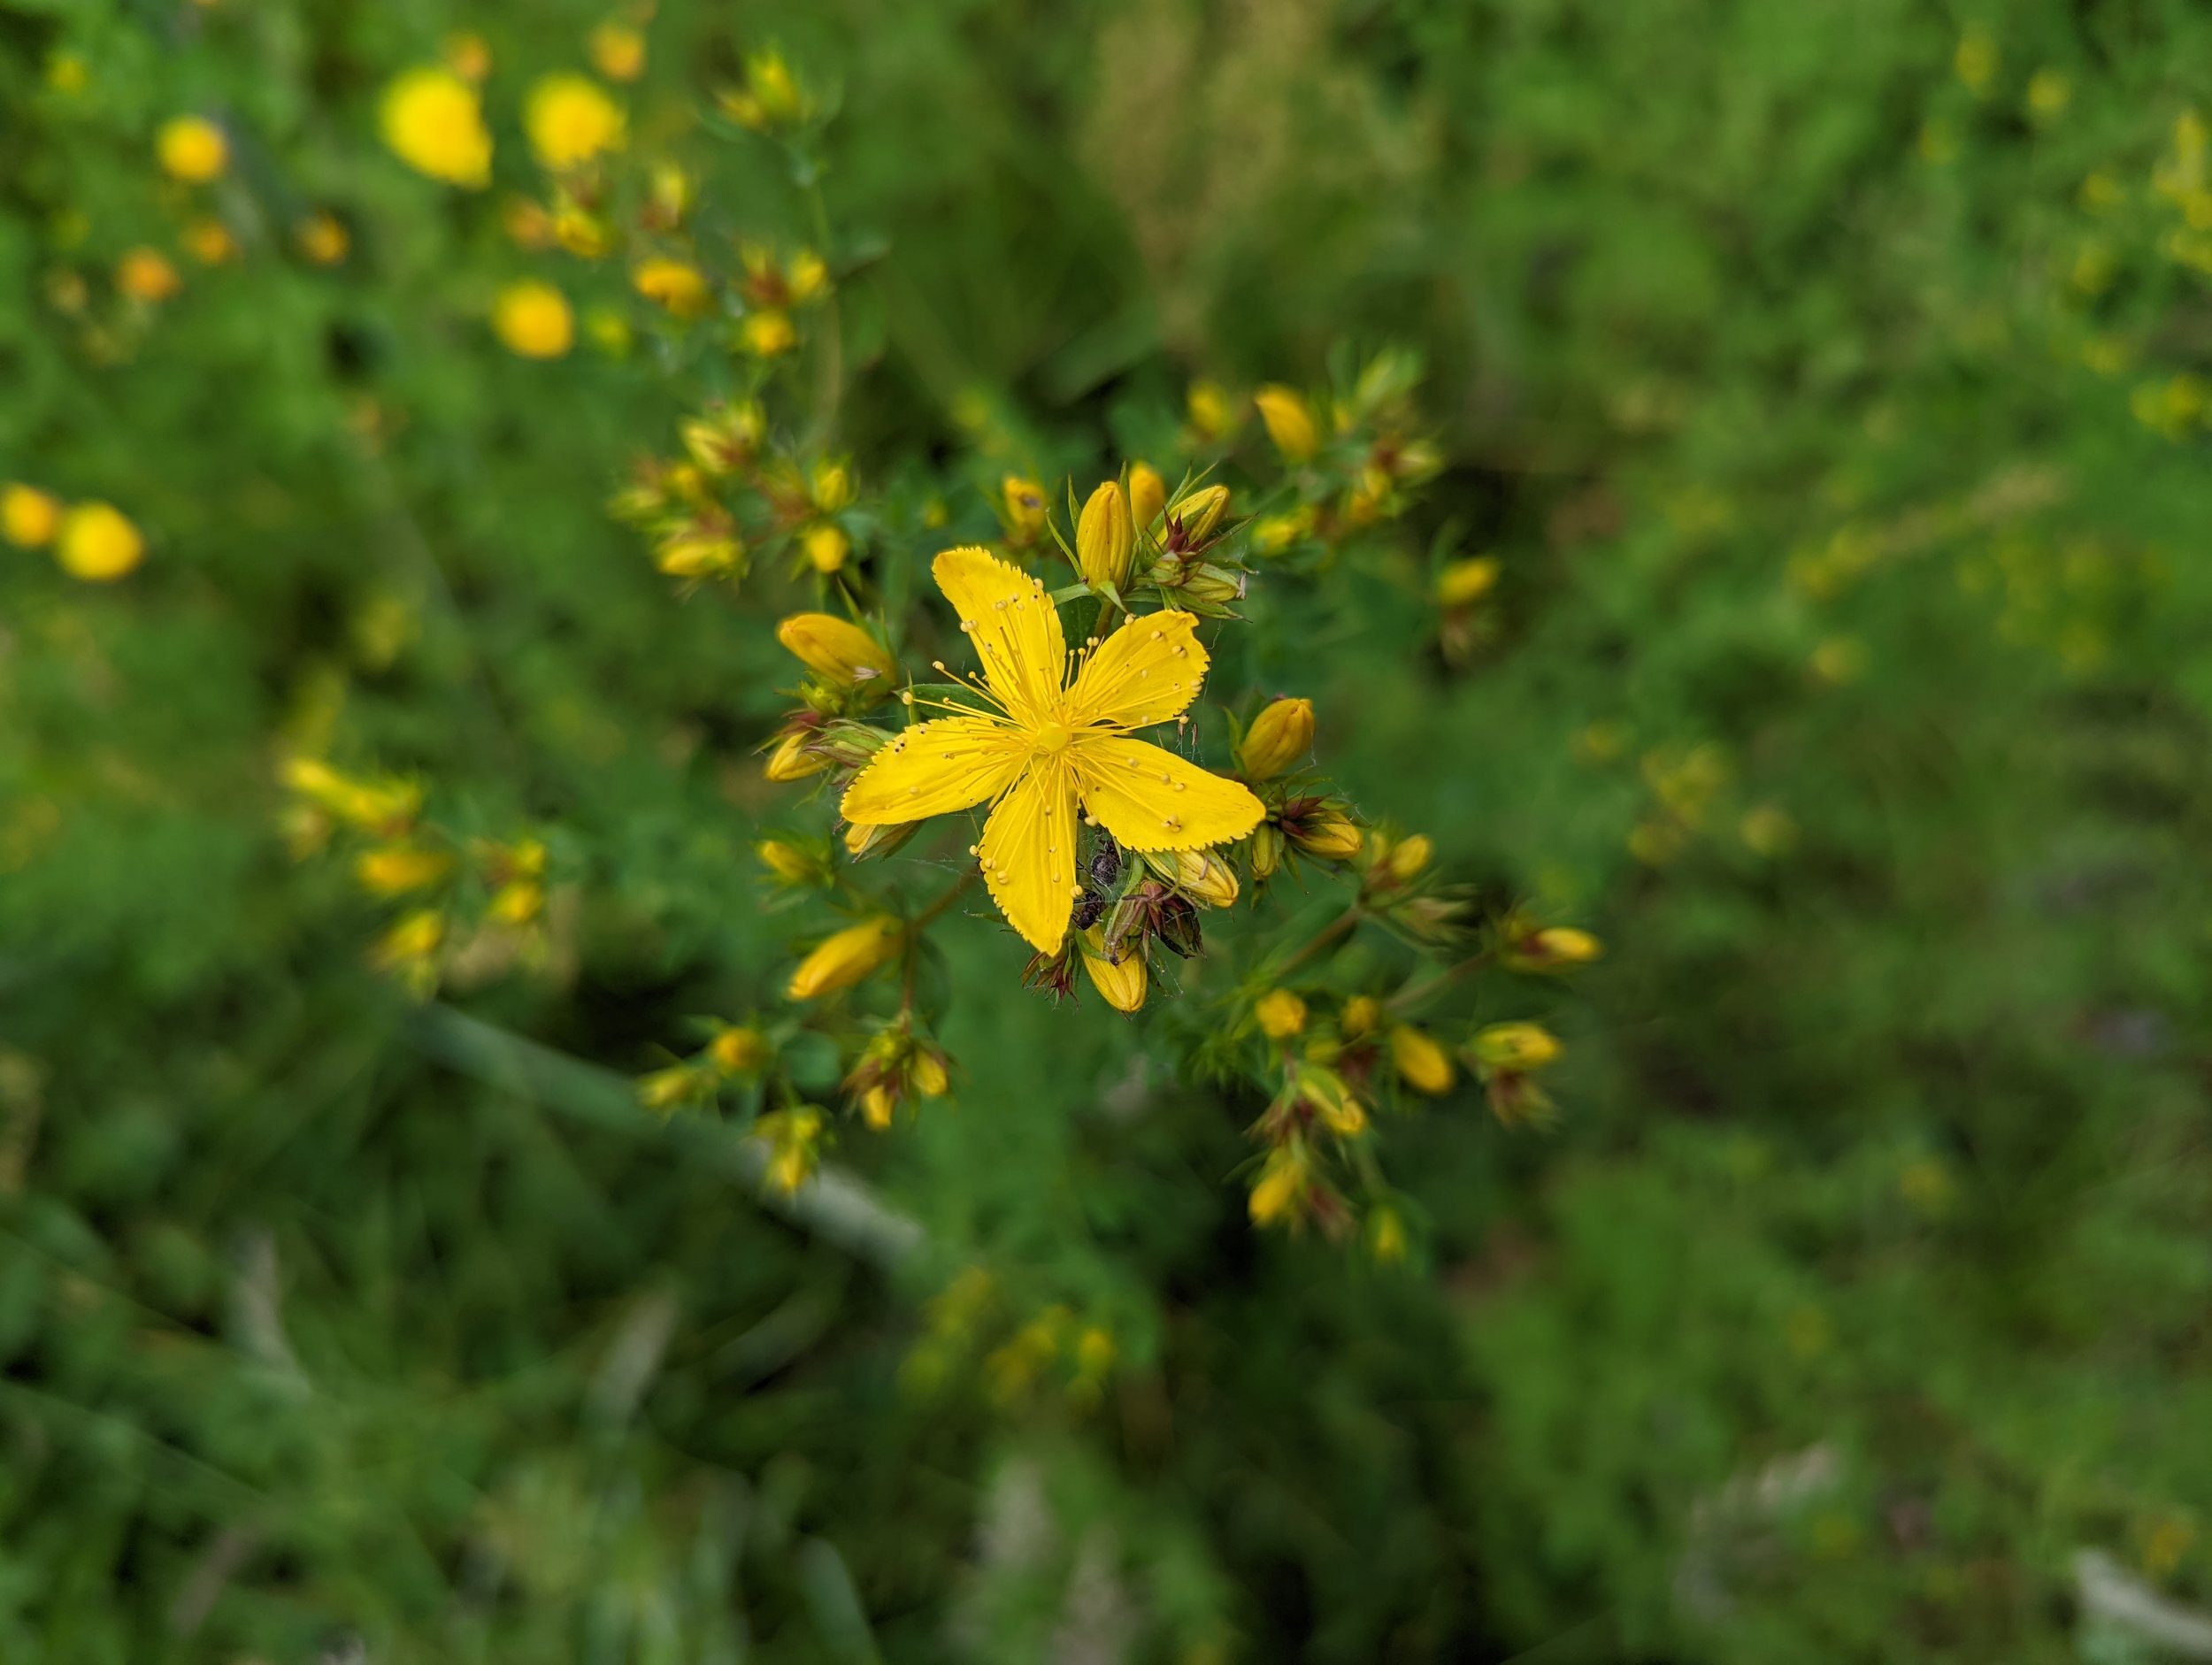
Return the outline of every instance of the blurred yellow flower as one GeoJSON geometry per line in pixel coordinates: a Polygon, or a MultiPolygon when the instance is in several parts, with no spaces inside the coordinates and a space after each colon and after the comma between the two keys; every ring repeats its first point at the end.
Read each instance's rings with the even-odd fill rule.
{"type": "Polygon", "coordinates": [[[1229,393],[1217,382],[1207,379],[1192,383],[1187,394],[1187,409],[1190,426],[1202,441],[1213,441],[1225,436],[1235,423],[1236,411],[1229,393]]]}
{"type": "Polygon", "coordinates": [[[908,933],[899,920],[880,915],[833,934],[804,957],[790,980],[786,994],[792,1000],[810,1000],[851,986],[896,958],[904,948],[908,933]]]}
{"type": "Polygon", "coordinates": [[[222,175],[228,160],[228,144],[222,130],[214,123],[199,116],[179,116],[163,124],[157,135],[157,153],[162,170],[172,178],[188,183],[208,183],[222,175]]]}
{"type": "Polygon", "coordinates": [[[525,127],[534,151],[543,166],[557,172],[578,167],[605,152],[620,149],[626,142],[626,118],[620,106],[597,84],[580,74],[561,73],[544,77],[531,89],[525,108],[525,127]]]}
{"type": "Polygon", "coordinates": [[[119,262],[115,272],[116,288],[124,295],[143,303],[158,303],[173,297],[181,288],[181,281],[173,264],[157,250],[143,246],[127,250],[119,262]]]}
{"type": "Polygon", "coordinates": [[[744,349],[757,357],[772,358],[790,351],[796,342],[796,333],[789,317],[780,310],[751,311],[744,318],[741,328],[744,349]]]}
{"type": "Polygon", "coordinates": [[[493,145],[475,89],[449,69],[426,65],[404,72],[388,86],[381,102],[379,124],[385,144],[405,164],[428,177],[468,188],[480,188],[488,181],[493,145]]]}
{"type": "Polygon", "coordinates": [[[716,1068],[730,1075],[757,1072],[771,1057],[771,1049],[765,1038],[757,1030],[743,1026],[734,1026],[719,1032],[709,1045],[708,1055],[716,1068]]]}
{"type": "Polygon", "coordinates": [[[1293,991],[1279,988],[1266,993],[1254,1005],[1255,1017],[1263,1034],[1272,1040],[1286,1040],[1302,1032],[1306,1024],[1308,1013],[1305,1001],[1293,991]]]}
{"type": "Polygon", "coordinates": [[[1248,1199],[1248,1215],[1255,1225],[1266,1226],[1286,1217],[1294,1211],[1307,1189],[1306,1162],[1302,1150],[1286,1146],[1270,1152],[1248,1199]]]}
{"type": "Polygon", "coordinates": [[[712,306],[712,293],[705,279],[696,267],[677,259],[658,257],[641,263],[632,273],[633,287],[641,296],[655,303],[680,319],[691,320],[704,315],[712,306]]]}
{"type": "Polygon", "coordinates": [[[204,217],[189,223],[184,229],[180,240],[185,250],[202,265],[212,266],[227,263],[240,257],[241,250],[234,238],[221,221],[211,217],[204,217]]]}
{"type": "Polygon", "coordinates": [[[1960,37],[1954,57],[1954,69],[1959,81],[1978,96],[1987,91],[1996,75],[2000,58],[1997,42],[1985,27],[1975,26],[1968,28],[1960,37]]]}
{"type": "Polygon", "coordinates": [[[2072,90],[2070,79],[2061,72],[2047,67],[2037,72],[2031,79],[2026,92],[2026,104],[2031,116],[2040,121],[2049,121],[2063,112],[2070,102],[2072,90]]]}
{"type": "Polygon", "coordinates": [[[296,244],[303,257],[313,264],[326,266],[337,265],[343,261],[349,250],[349,235],[344,225],[328,211],[318,211],[299,225],[295,234],[296,244]]]}
{"type": "Polygon", "coordinates": [[[1441,569],[1435,584],[1438,602],[1448,610],[1468,606],[1493,590],[1501,573],[1501,564],[1496,557],[1484,556],[1453,561],[1441,569]]]}
{"type": "Polygon", "coordinates": [[[836,572],[845,565],[849,551],[849,541],[845,533],[833,523],[824,522],[809,528],[803,538],[803,548],[810,565],[817,572],[826,574],[836,572]]]}
{"type": "Polygon", "coordinates": [[[612,81],[626,82],[636,81],[644,70],[647,56],[646,41],[641,32],[622,23],[611,20],[600,24],[591,33],[588,41],[588,54],[596,72],[612,81]]]}
{"type": "Polygon", "coordinates": [[[1018,539],[1023,541],[1031,541],[1043,531],[1047,519],[1048,500],[1041,484],[1025,477],[1010,474],[1002,480],[1002,495],[1007,515],[1018,539]]]}
{"type": "Polygon", "coordinates": [[[1455,1081],[1455,1072],[1448,1052],[1431,1037],[1417,1028],[1402,1024],[1390,1032],[1389,1045],[1393,1063],[1400,1078],[1417,1091],[1436,1097],[1449,1092],[1455,1081]]]}
{"type": "Polygon", "coordinates": [[[1298,391],[1282,384],[1270,384],[1260,388],[1253,397],[1271,441],[1286,460],[1298,464],[1310,459],[1318,450],[1319,436],[1308,402],[1298,391]]]}
{"type": "Polygon", "coordinates": [[[53,90],[65,96],[73,96],[81,93],[88,84],[88,67],[80,54],[58,50],[48,58],[46,68],[46,83],[53,90]]]}
{"type": "Polygon", "coordinates": [[[57,533],[56,556],[63,569],[74,577],[88,582],[111,582],[127,574],[140,564],[145,552],[142,536],[132,522],[111,505],[99,501],[73,505],[62,518],[57,533]]]}
{"type": "Polygon", "coordinates": [[[448,853],[406,845],[387,845],[361,853],[355,863],[356,879],[365,889],[374,894],[392,897],[442,882],[453,870],[453,858],[448,853]]]}
{"type": "Polygon", "coordinates": [[[19,482],[12,482],[0,491],[0,533],[19,549],[42,548],[52,540],[61,522],[64,511],[60,501],[48,493],[19,482]]]}
{"type": "Polygon", "coordinates": [[[495,296],[491,315],[492,330],[503,345],[518,356],[538,359],[560,358],[571,349],[573,339],[573,315],[569,303],[559,290],[541,280],[525,279],[506,285],[495,296]]]}
{"type": "Polygon", "coordinates": [[[1138,461],[1130,465],[1127,485],[1132,522],[1140,533],[1158,519],[1164,508],[1166,498],[1164,481],[1159,472],[1145,462],[1138,461]]]}

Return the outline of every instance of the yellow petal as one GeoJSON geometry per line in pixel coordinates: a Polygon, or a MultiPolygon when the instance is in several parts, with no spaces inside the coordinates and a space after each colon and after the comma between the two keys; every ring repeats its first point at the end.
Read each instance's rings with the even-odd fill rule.
{"type": "Polygon", "coordinates": [[[1129,619],[1087,659],[1071,691],[1070,721],[1076,725],[1101,723],[1122,728],[1144,727],[1172,719],[1194,701],[1210,663],[1205,648],[1195,639],[1196,618],[1187,612],[1167,611],[1129,619]]]}
{"type": "Polygon", "coordinates": [[[1056,951],[1064,937],[1073,907],[1076,833],[1073,792],[1064,763],[1048,763],[1025,774],[998,802],[987,823],[979,850],[986,880],[993,898],[1020,935],[1040,952],[1056,951]]]}
{"type": "Polygon", "coordinates": [[[1020,733],[995,719],[977,717],[935,719],[913,725],[886,744],[850,784],[840,806],[846,819],[862,825],[893,825],[966,809],[999,794],[1008,786],[1027,754],[1020,733]]]}
{"type": "Polygon", "coordinates": [[[1059,618],[1041,580],[979,548],[964,547],[939,554],[933,566],[937,583],[955,608],[980,658],[985,678],[994,694],[1020,721],[1041,722],[1057,703],[1064,673],[1064,641],[1059,618]]]}
{"type": "Polygon", "coordinates": [[[1139,850],[1202,848],[1238,840],[1251,832],[1264,813],[1260,801],[1240,784],[1210,773],[1175,754],[1147,742],[1125,738],[1094,738],[1072,748],[1083,807],[1125,848],[1139,850]]]}

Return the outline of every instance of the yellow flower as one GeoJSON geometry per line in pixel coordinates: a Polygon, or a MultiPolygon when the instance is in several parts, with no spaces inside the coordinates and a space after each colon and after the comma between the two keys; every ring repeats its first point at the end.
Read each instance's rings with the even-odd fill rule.
{"type": "Polygon", "coordinates": [[[1166,488],[1162,476],[1148,464],[1139,461],[1131,465],[1128,476],[1128,492],[1131,517],[1134,528],[1141,533],[1159,518],[1166,503],[1166,488]]]}
{"type": "Polygon", "coordinates": [[[1009,474],[1002,481],[1002,494],[1009,520],[1018,539],[1025,542],[1032,540],[1043,531],[1047,519],[1048,500],[1041,486],[1032,479],[1009,474]]]}
{"type": "Polygon", "coordinates": [[[1132,1015],[1142,1007],[1148,994],[1148,975],[1142,954],[1133,950],[1125,951],[1119,962],[1110,960],[1104,953],[1102,926],[1094,925],[1081,934],[1079,940],[1084,968],[1099,994],[1116,1009],[1132,1015]]]}
{"type": "Polygon", "coordinates": [[[657,303],[679,318],[688,320],[701,317],[712,307],[712,294],[704,276],[694,266],[672,258],[654,258],[641,263],[633,272],[633,286],[640,295],[657,303]]]}
{"type": "Polygon", "coordinates": [[[390,845],[364,852],[355,862],[356,878],[362,886],[373,894],[392,896],[430,886],[442,880],[453,868],[452,857],[445,853],[403,845],[390,845]]]}
{"type": "Polygon", "coordinates": [[[493,144],[475,89],[450,70],[441,67],[420,67],[403,73],[386,90],[380,107],[380,127],[385,144],[405,164],[428,177],[470,188],[480,188],[488,181],[493,144]]]}
{"type": "Polygon", "coordinates": [[[1129,503],[1119,482],[1107,480],[1097,487],[1082,510],[1077,527],[1077,561],[1085,581],[1094,587],[1121,588],[1128,580],[1134,551],[1134,531],[1129,503]]]}
{"type": "Polygon", "coordinates": [[[687,1064],[677,1064],[646,1075],[637,1082],[638,1098],[643,1108],[656,1111],[669,1112],[703,1093],[708,1083],[703,1072],[687,1064]]]}
{"type": "Polygon", "coordinates": [[[383,969],[397,973],[419,986],[426,986],[433,975],[434,959],[445,937],[444,916],[435,909],[422,909],[406,915],[379,940],[372,953],[372,961],[383,969]]]}
{"type": "Polygon", "coordinates": [[[841,687],[852,688],[872,682],[887,683],[895,672],[895,663],[889,652],[866,631],[845,619],[820,612],[790,616],[779,624],[777,640],[819,676],[841,687]]]}
{"type": "Polygon", "coordinates": [[[824,1114],[816,1107],[805,1105],[762,1116],[754,1127],[754,1136],[764,1140],[770,1148],[764,1170],[764,1180],[773,1189],[787,1195],[796,1193],[812,1175],[818,1162],[819,1146],[824,1127],[824,1114]]]}
{"type": "Polygon", "coordinates": [[[1288,1216],[1302,1198],[1307,1187],[1306,1166],[1302,1153],[1289,1147],[1280,1147],[1270,1153],[1250,1194],[1248,1204],[1249,1217],[1256,1225],[1267,1226],[1288,1216]]]}
{"type": "Polygon", "coordinates": [[[1187,410],[1192,428],[1202,441],[1215,441],[1225,435],[1236,421],[1236,411],[1230,395],[1219,383],[1210,380],[1202,380],[1193,383],[1187,393],[1187,410]]]}
{"type": "Polygon", "coordinates": [[[1295,390],[1281,384],[1271,384],[1260,388],[1253,396],[1271,441],[1286,459],[1295,464],[1310,460],[1318,450],[1319,436],[1306,399],[1295,390]]]}
{"type": "Polygon", "coordinates": [[[528,278],[507,285],[495,295],[491,314],[492,330],[503,344],[518,356],[540,359],[560,358],[571,349],[573,339],[573,316],[569,303],[558,289],[541,280],[528,278]]]}
{"type": "Polygon", "coordinates": [[[1555,1062],[1564,1051],[1556,1038],[1537,1023],[1510,1022],[1489,1025],[1476,1035],[1471,1044],[1473,1056],[1489,1069],[1527,1071],[1544,1068],[1555,1062]]]}
{"type": "Polygon", "coordinates": [[[741,337],[745,350],[757,358],[773,358],[789,351],[796,345],[796,331],[787,314],[779,309],[752,311],[745,317],[741,327],[741,337]]]}
{"type": "Polygon", "coordinates": [[[140,565],[144,551],[143,537],[129,519],[106,503],[92,502],[70,508],[58,526],[56,554],[60,565],[72,576],[88,582],[109,582],[121,578],[140,565]]]}
{"type": "Polygon", "coordinates": [[[162,170],[173,179],[194,184],[208,183],[223,174],[228,160],[227,142],[222,130],[214,123],[199,116],[179,116],[163,124],[157,135],[157,152],[162,170]]]}
{"type": "Polygon", "coordinates": [[[1437,579],[1436,593],[1439,602],[1448,610],[1466,607],[1487,594],[1494,587],[1500,573],[1500,564],[1495,557],[1485,556],[1451,562],[1441,571],[1437,579]]]}
{"type": "Polygon", "coordinates": [[[707,1050],[714,1066],[728,1075],[757,1072],[769,1059],[770,1050],[767,1041],[756,1029],[737,1026],[725,1030],[714,1037],[707,1050]]]}
{"type": "Polygon", "coordinates": [[[19,482],[8,484],[0,493],[0,534],[19,549],[41,548],[52,540],[64,517],[61,502],[47,493],[19,482]]]}
{"type": "Polygon", "coordinates": [[[1433,842],[1426,834],[1416,834],[1397,841],[1390,846],[1383,863],[1391,878],[1400,882],[1409,881],[1426,868],[1433,855],[1433,842]]]}
{"type": "Polygon", "coordinates": [[[1401,1263],[1407,1256],[1409,1247],[1407,1229],[1402,1216],[1394,1208],[1385,1206],[1374,1209],[1367,1221],[1366,1235],[1369,1252],[1379,1264],[1401,1263]]]}
{"type": "Polygon", "coordinates": [[[817,298],[826,291],[829,281],[829,270],[826,262],[819,254],[810,249],[802,249],[793,255],[787,265],[784,283],[794,303],[803,304],[817,298]]]}
{"type": "Polygon", "coordinates": [[[180,238],[183,247],[200,264],[211,266],[224,264],[239,257],[241,251],[238,244],[226,226],[219,220],[210,216],[193,220],[185,228],[180,238]]]}
{"type": "Polygon", "coordinates": [[[1072,681],[1063,683],[1069,664],[1060,618],[1041,582],[982,549],[963,547],[939,555],[933,572],[982,657],[982,679],[971,686],[990,710],[946,702],[952,715],[916,725],[882,748],[847,789],[841,806],[845,818],[861,825],[895,825],[993,803],[977,852],[990,893],[1017,932],[1041,953],[1060,948],[1079,886],[1076,881],[1078,809],[1128,850],[1202,849],[1245,837],[1262,818],[1263,806],[1244,786],[1210,773],[1174,753],[1132,737],[1133,731],[1173,720],[1196,699],[1209,662],[1191,615],[1173,610],[1135,618],[1079,656],[1072,681]]]}
{"type": "Polygon", "coordinates": [[[1999,50],[1995,40],[1985,28],[1977,26],[1969,28],[1961,36],[1955,53],[1954,65],[1958,80],[1971,92],[1978,96],[1986,90],[1995,76],[1999,64],[1999,50]]]}
{"type": "Polygon", "coordinates": [[[786,840],[770,838],[759,841],[755,848],[756,854],[780,883],[790,886],[812,883],[818,875],[818,863],[805,850],[786,840]]]}
{"type": "Polygon", "coordinates": [[[842,569],[849,554],[849,541],[845,533],[836,524],[826,522],[811,526],[804,535],[803,541],[803,551],[810,564],[816,572],[826,574],[833,573],[842,569]]]}
{"type": "Polygon", "coordinates": [[[1346,1040],[1356,1040],[1364,1036],[1377,1027],[1382,1017],[1382,1003],[1373,996],[1362,994],[1345,1001],[1339,1021],[1340,1031],[1346,1040]]]}
{"type": "Polygon", "coordinates": [[[718,102],[730,117],[751,130],[763,131],[803,121],[811,112],[811,104],[786,60],[773,47],[749,56],[746,65],[747,85],[743,89],[724,89],[717,94],[718,102]]]}
{"type": "Polygon", "coordinates": [[[779,745],[764,767],[766,779],[780,783],[788,783],[828,770],[833,761],[822,753],[809,747],[810,730],[788,734],[779,745]]]}
{"type": "Polygon", "coordinates": [[[1263,1033],[1271,1040],[1286,1040],[1301,1033],[1306,1025],[1308,1012],[1305,1001],[1291,990],[1277,988],[1262,996],[1255,1006],[1255,1016],[1263,1033]]]}
{"type": "Polygon", "coordinates": [[[531,90],[525,108],[525,126],[532,148],[542,165],[556,172],[579,167],[604,152],[620,149],[626,142],[626,119],[623,111],[596,83],[577,73],[559,73],[543,77],[531,90]]]}
{"type": "Polygon", "coordinates": [[[343,224],[327,211],[319,211],[300,224],[296,233],[296,244],[307,259],[318,265],[335,265],[344,259],[349,249],[349,237],[343,224]]]}
{"type": "Polygon", "coordinates": [[[1540,929],[1515,946],[1516,953],[1508,959],[1516,970],[1550,970],[1591,963],[1601,955],[1603,947],[1594,935],[1581,929],[1560,926],[1540,929]]]}
{"type": "Polygon", "coordinates": [[[2062,114],[2070,102],[2072,89],[2069,78],[2059,71],[2047,67],[2038,71],[2031,79],[2026,92],[2026,104],[2031,115],[2039,120],[2048,121],[2062,114]]]}
{"type": "Polygon", "coordinates": [[[646,42],[641,32],[611,19],[595,27],[588,40],[588,53],[595,69],[611,81],[626,82],[635,81],[642,73],[646,61],[646,42]]]}
{"type": "Polygon", "coordinates": [[[1364,836],[1360,828],[1335,808],[1324,804],[1300,817],[1294,825],[1286,825],[1285,832],[1300,849],[1324,859],[1348,860],[1358,854],[1364,845],[1364,836]]]}
{"type": "Polygon", "coordinates": [[[1295,765],[1310,748],[1315,731],[1313,707],[1310,699],[1277,699],[1260,713],[1245,733],[1240,749],[1240,762],[1248,779],[1261,780],[1272,779],[1295,765]]]}
{"type": "Polygon", "coordinates": [[[537,917],[543,909],[544,887],[534,879],[516,879],[499,887],[488,904],[487,916],[494,924],[515,927],[526,925],[537,917]]]}
{"type": "Polygon", "coordinates": [[[81,93],[88,84],[88,67],[81,57],[74,53],[57,51],[49,58],[46,68],[46,83],[54,91],[68,96],[81,93]]]}
{"type": "Polygon", "coordinates": [[[1435,1097],[1451,1090],[1455,1074],[1447,1050],[1423,1031],[1405,1024],[1391,1030],[1389,1042],[1393,1063],[1401,1078],[1417,1091],[1435,1097]]]}
{"type": "Polygon", "coordinates": [[[786,991],[792,1000],[810,1000],[854,986],[899,955],[906,942],[906,928],[896,919],[880,915],[835,933],[816,948],[801,962],[786,991]]]}
{"type": "Polygon", "coordinates": [[[116,288],[131,298],[148,303],[157,303],[174,296],[182,286],[173,265],[158,251],[142,246],[127,250],[117,265],[115,278],[116,288]]]}

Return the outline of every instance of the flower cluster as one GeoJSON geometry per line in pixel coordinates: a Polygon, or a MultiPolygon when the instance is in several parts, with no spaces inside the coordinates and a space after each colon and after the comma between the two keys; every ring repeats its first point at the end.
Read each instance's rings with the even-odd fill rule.
{"type": "Polygon", "coordinates": [[[145,539],[134,524],[110,503],[96,501],[68,504],[44,490],[18,481],[0,487],[0,537],[20,549],[50,549],[59,567],[73,577],[91,583],[110,583],[125,577],[138,567],[145,556],[145,539]]]}

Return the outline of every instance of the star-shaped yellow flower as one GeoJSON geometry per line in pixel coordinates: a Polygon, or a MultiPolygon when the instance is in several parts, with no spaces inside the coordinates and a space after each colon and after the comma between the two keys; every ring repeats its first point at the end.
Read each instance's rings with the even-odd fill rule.
{"type": "Polygon", "coordinates": [[[1063,943],[1077,895],[1077,809],[1131,850],[1200,849],[1244,837],[1258,824],[1264,809],[1246,786],[1209,772],[1172,752],[1130,737],[1131,731],[1173,720],[1196,699],[1209,662],[1190,614],[1169,610],[1134,618],[1071,663],[1059,618],[1041,581],[979,548],[957,548],[937,556],[933,576],[979,648],[984,673],[977,689],[995,710],[951,707],[958,714],[917,724],[883,748],[849,786],[841,806],[846,819],[863,825],[895,825],[993,802],[977,853],[992,896],[1016,930],[1040,952],[1053,952],[1063,943]]]}

